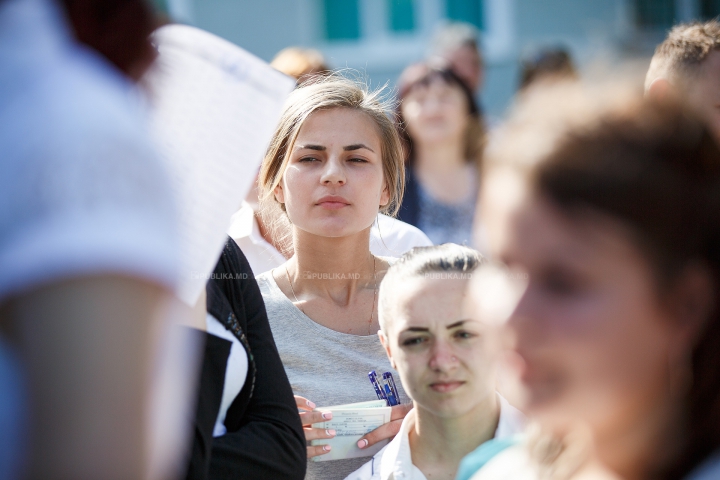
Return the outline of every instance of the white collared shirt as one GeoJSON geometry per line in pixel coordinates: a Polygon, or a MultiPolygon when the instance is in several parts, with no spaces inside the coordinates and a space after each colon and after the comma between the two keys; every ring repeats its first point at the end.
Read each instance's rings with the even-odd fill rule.
{"type": "MultiPolygon", "coordinates": [[[[228,235],[234,239],[248,260],[253,271],[256,275],[273,269],[283,264],[286,260],[280,252],[262,237],[251,205],[244,201],[242,207],[232,217],[228,235]]],[[[399,257],[414,247],[425,246],[432,246],[432,243],[426,235],[416,227],[380,213],[372,227],[370,239],[370,250],[375,256],[390,257],[399,257]]]]}
{"type": "MultiPolygon", "coordinates": [[[[413,464],[409,440],[409,432],[414,428],[416,420],[415,410],[413,408],[406,416],[402,423],[400,431],[390,443],[359,469],[348,476],[345,480],[427,480],[424,474],[413,464]]],[[[514,435],[523,431],[526,423],[524,415],[498,394],[500,406],[500,414],[497,428],[495,432],[494,438],[499,439],[514,435]]]]}

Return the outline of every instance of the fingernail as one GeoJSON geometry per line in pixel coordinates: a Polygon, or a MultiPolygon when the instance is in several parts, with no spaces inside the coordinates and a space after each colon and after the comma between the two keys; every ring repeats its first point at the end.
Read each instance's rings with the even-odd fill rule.
{"type": "Polygon", "coordinates": [[[326,435],[330,437],[335,436],[336,432],[334,429],[326,429],[326,435]]]}
{"type": "Polygon", "coordinates": [[[322,417],[327,420],[332,419],[332,412],[326,412],[322,414],[322,417]]]}
{"type": "Polygon", "coordinates": [[[311,408],[315,408],[316,406],[317,405],[312,402],[308,400],[306,402],[307,406],[311,408]]]}
{"type": "Polygon", "coordinates": [[[368,442],[366,439],[363,439],[357,442],[357,446],[362,449],[363,448],[364,448],[367,446],[368,442]]]}
{"type": "Polygon", "coordinates": [[[329,452],[331,450],[331,446],[329,445],[324,445],[323,448],[324,451],[329,452]]]}

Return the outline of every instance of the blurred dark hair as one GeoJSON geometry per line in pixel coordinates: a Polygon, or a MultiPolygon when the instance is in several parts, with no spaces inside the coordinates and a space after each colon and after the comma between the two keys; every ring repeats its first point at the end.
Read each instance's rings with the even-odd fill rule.
{"type": "Polygon", "coordinates": [[[481,113],[470,89],[465,82],[458,77],[450,68],[443,66],[436,66],[425,63],[417,63],[405,68],[398,81],[398,99],[397,114],[400,136],[402,141],[407,165],[412,165],[415,159],[413,141],[408,132],[405,120],[402,114],[402,102],[409,93],[414,89],[421,86],[427,86],[433,81],[438,79],[451,86],[459,88],[466,100],[470,119],[465,137],[465,154],[468,161],[480,165],[486,134],[484,122],[481,113]]]}
{"type": "Polygon", "coordinates": [[[564,47],[554,47],[552,48],[544,48],[524,57],[521,61],[521,71],[519,89],[524,89],[537,80],[551,78],[557,79],[576,78],[577,72],[569,53],[564,47]]]}
{"type": "MultiPolygon", "coordinates": [[[[630,226],[635,235],[635,241],[654,269],[659,289],[669,288],[689,264],[698,262],[708,267],[713,276],[715,300],[720,299],[720,152],[708,128],[695,114],[680,104],[639,100],[601,115],[592,123],[568,131],[531,171],[531,181],[537,191],[552,200],[560,209],[573,218],[581,218],[588,207],[606,213],[630,226]]],[[[692,353],[692,383],[685,397],[686,430],[676,433],[683,443],[680,456],[658,466],[659,471],[652,472],[652,478],[673,479],[682,478],[720,446],[720,302],[716,302],[714,310],[704,326],[692,353]]]]}
{"type": "Polygon", "coordinates": [[[98,52],[127,76],[135,80],[139,79],[155,58],[156,54],[149,37],[158,24],[154,11],[145,0],[61,0],[70,21],[77,40],[98,52]]]}

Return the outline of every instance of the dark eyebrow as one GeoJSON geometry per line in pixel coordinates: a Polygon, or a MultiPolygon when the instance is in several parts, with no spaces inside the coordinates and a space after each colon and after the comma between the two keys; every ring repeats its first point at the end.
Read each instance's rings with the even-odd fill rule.
{"type": "Polygon", "coordinates": [[[307,149],[319,151],[325,151],[326,147],[325,146],[309,144],[310,145],[301,145],[295,148],[298,149],[307,149]]]}
{"type": "Polygon", "coordinates": [[[429,330],[428,328],[416,327],[411,327],[406,329],[403,331],[416,332],[428,332],[429,330]]]}
{"type": "Polygon", "coordinates": [[[467,320],[463,320],[459,321],[447,326],[446,329],[450,329],[458,327],[463,325],[467,320]]]}
{"type": "Polygon", "coordinates": [[[374,150],[373,150],[369,147],[361,143],[359,144],[354,144],[343,147],[344,152],[345,151],[351,151],[361,149],[366,149],[374,153],[374,150]]]}

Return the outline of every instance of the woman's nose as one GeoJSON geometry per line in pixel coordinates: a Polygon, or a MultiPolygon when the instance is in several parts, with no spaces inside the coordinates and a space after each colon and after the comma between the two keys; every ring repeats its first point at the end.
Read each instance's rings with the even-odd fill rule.
{"type": "Polygon", "coordinates": [[[451,370],[457,366],[458,362],[457,356],[451,347],[447,342],[436,342],[432,349],[429,364],[430,368],[439,372],[446,372],[451,370]]]}
{"type": "Polygon", "coordinates": [[[346,182],[346,178],[345,171],[344,167],[339,159],[331,158],[326,162],[324,170],[323,171],[321,180],[323,184],[331,184],[335,183],[339,184],[343,184],[346,182]]]}

